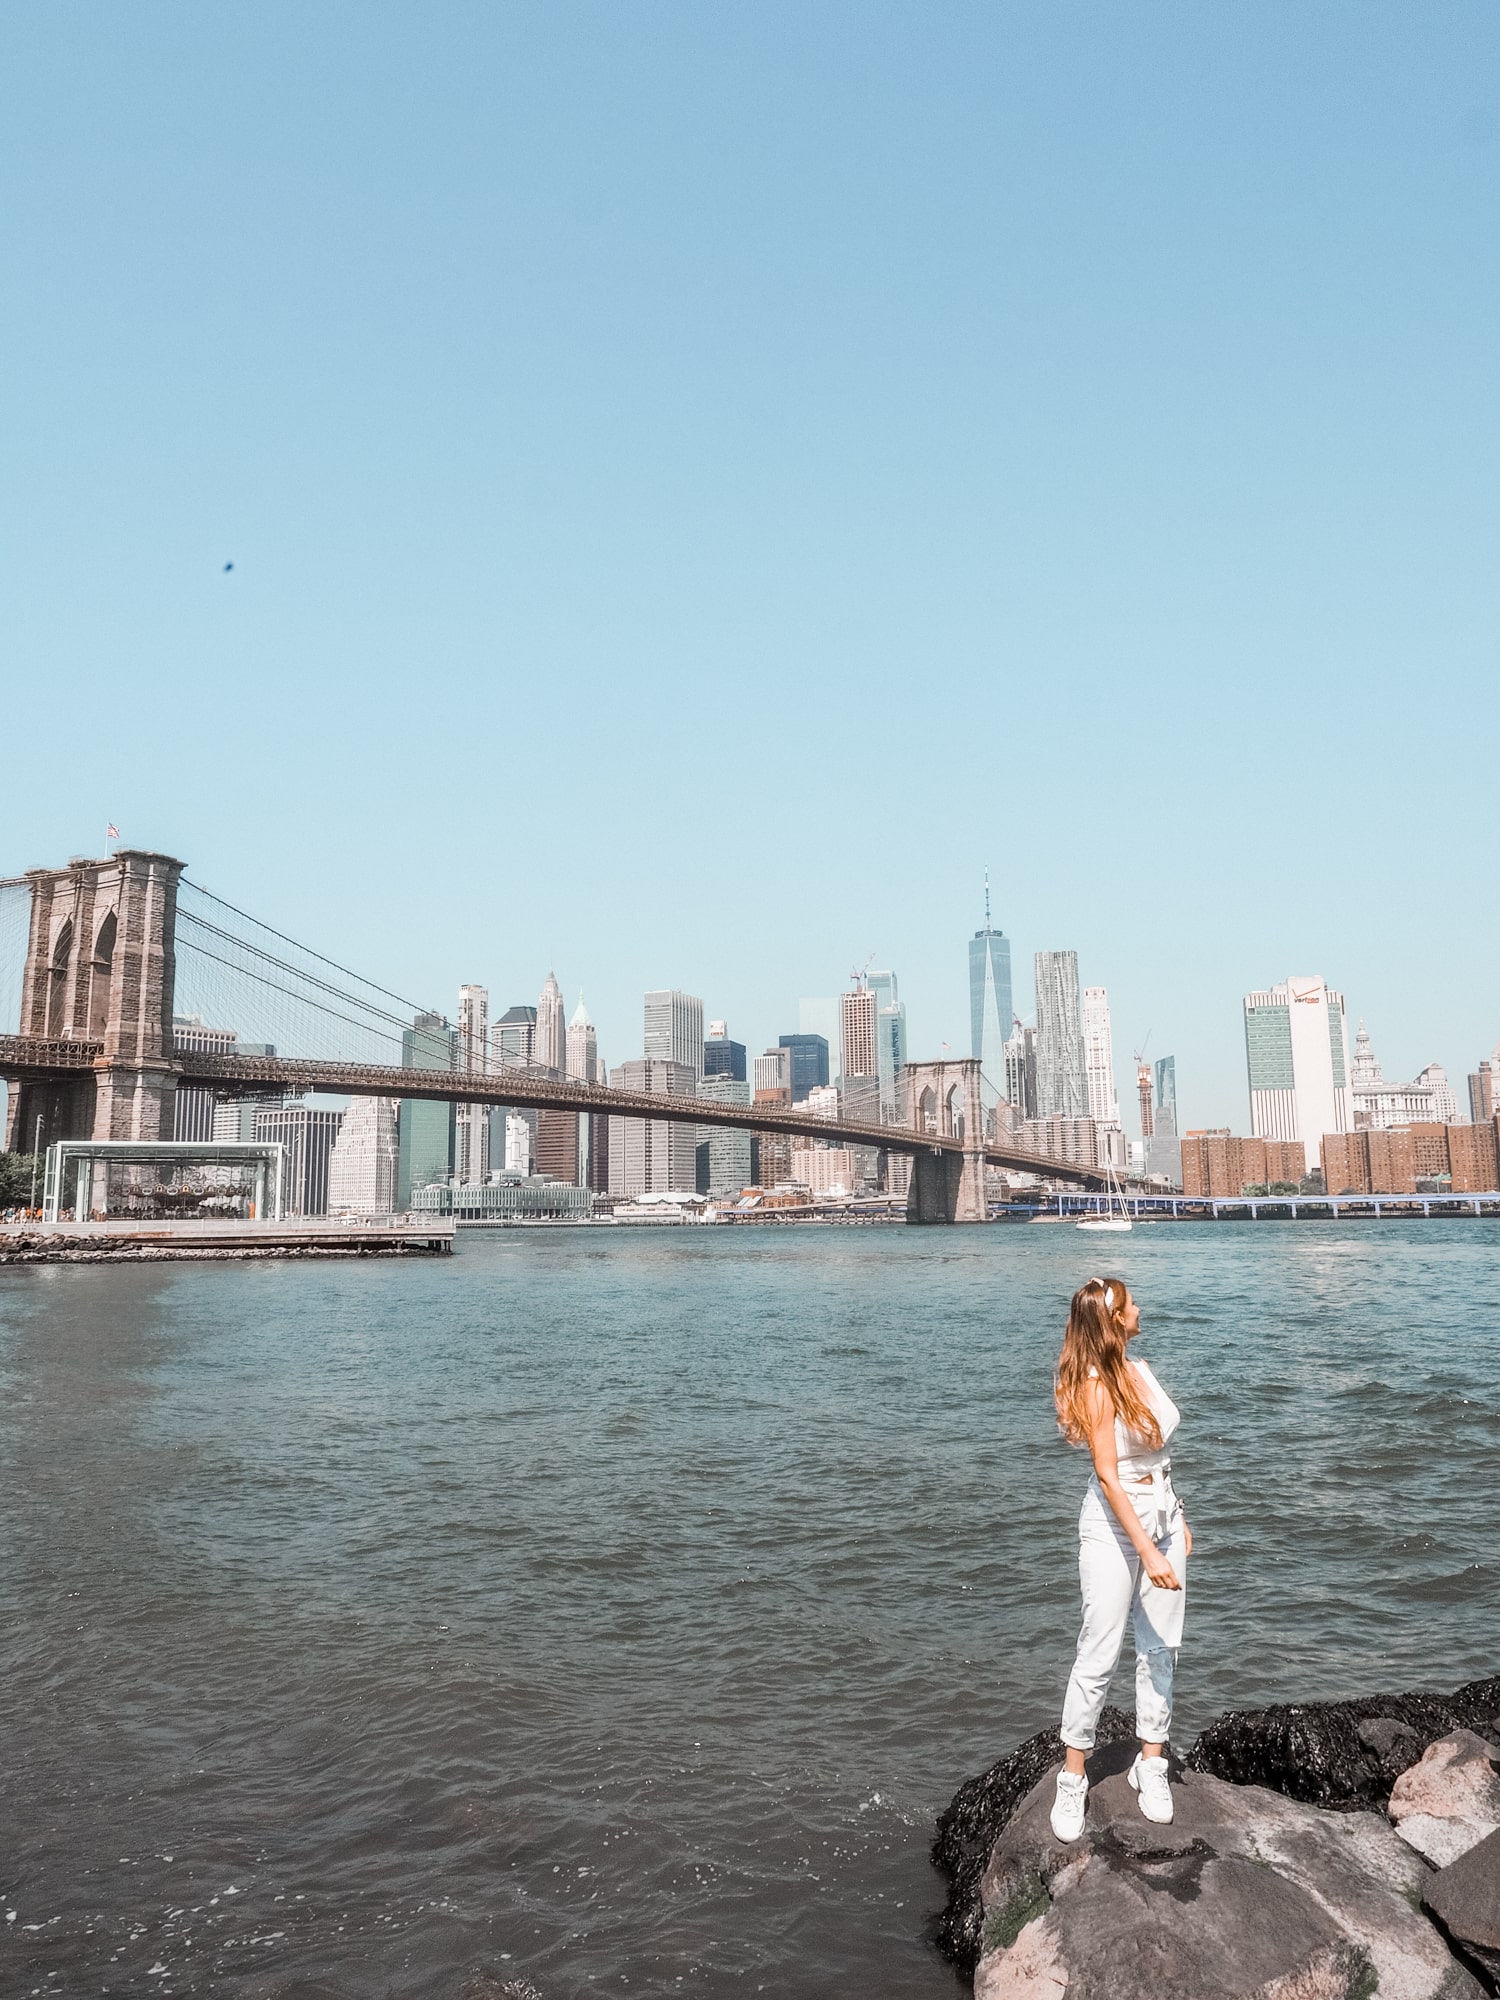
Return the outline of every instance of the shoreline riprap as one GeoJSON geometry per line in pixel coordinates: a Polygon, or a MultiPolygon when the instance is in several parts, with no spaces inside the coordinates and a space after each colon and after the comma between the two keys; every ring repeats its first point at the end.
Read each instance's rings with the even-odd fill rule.
{"type": "Polygon", "coordinates": [[[1426,1691],[1228,1713],[1207,1727],[1176,1769],[1178,1814],[1171,1827],[1150,1827],[1139,1815],[1122,1776],[1133,1750],[1133,1724],[1117,1709],[1105,1709],[1091,1766],[1090,1818],[1082,1842],[1063,1848],[1046,1824],[1052,1774],[1061,1760],[1056,1732],[1042,1731],[962,1787],[939,1820],[932,1860],[950,1876],[950,1895],[936,1934],[942,1951],[976,1978],[982,2000],[1019,2000],[1066,1985],[1083,1997],[1097,1990],[1125,2000],[1135,1979],[1165,2000],[1194,1993],[1210,1958],[1225,1994],[1253,1993],[1288,1977],[1308,1999],[1370,1993],[1382,1967],[1404,1966],[1402,1991],[1435,1999],[1498,1991],[1500,1936],[1490,1904],[1500,1896],[1500,1712],[1500,1677],[1468,1683],[1449,1695],[1426,1691]]]}

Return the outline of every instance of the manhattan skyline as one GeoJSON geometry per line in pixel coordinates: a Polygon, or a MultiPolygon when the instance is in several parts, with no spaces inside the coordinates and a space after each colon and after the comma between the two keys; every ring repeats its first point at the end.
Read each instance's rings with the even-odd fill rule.
{"type": "Polygon", "coordinates": [[[1496,14],[1475,1],[1420,18],[1386,5],[1227,13],[766,8],[738,18],[688,10],[368,9],[356,45],[335,19],[273,4],[251,16],[32,11],[4,23],[14,316],[9,468],[7,738],[60,755],[14,759],[0,805],[4,872],[97,851],[106,820],[249,910],[451,1015],[462,982],[530,1003],[553,965],[571,1008],[583,987],[608,1061],[632,1058],[641,993],[681,987],[757,1050],[869,958],[898,972],[913,1056],[969,1046],[965,943],[981,924],[984,865],[1025,1015],[1034,952],[1076,949],[1083,983],[1108,987],[1121,1100],[1134,1047],[1173,1053],[1185,1122],[1245,1126],[1240,996],[1293,968],[1341,989],[1395,1076],[1467,1072],[1500,1032],[1487,779],[1496,618],[1497,398],[1487,339],[1500,287],[1496,14]],[[1446,776],[1440,815],[1412,813],[1399,740],[1446,776]]]}

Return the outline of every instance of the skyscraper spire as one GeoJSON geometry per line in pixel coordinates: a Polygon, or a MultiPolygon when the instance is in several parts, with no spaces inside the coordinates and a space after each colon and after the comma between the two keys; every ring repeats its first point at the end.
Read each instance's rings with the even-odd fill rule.
{"type": "Polygon", "coordinates": [[[985,926],[974,934],[968,945],[971,1017],[971,1054],[982,1063],[987,1106],[1003,1092],[1005,1073],[1005,1046],[1013,1017],[1009,940],[993,927],[988,867],[984,869],[985,926]]]}
{"type": "Polygon", "coordinates": [[[554,971],[550,971],[539,998],[534,1047],[534,1058],[538,1065],[559,1076],[565,1073],[565,1018],[562,994],[554,971]]]}

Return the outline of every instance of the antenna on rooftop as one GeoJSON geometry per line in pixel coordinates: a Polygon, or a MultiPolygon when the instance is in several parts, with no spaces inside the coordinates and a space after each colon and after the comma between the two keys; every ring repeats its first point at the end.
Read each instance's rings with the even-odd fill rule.
{"type": "Polygon", "coordinates": [[[989,874],[987,866],[984,875],[985,909],[986,931],[991,928],[991,912],[989,874]]]}

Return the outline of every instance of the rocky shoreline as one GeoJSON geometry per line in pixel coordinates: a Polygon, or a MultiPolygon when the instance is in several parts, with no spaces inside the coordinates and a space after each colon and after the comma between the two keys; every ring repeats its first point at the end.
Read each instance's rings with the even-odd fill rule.
{"type": "Polygon", "coordinates": [[[1209,1726],[1173,1771],[1177,1817],[1169,1828],[1145,1822],[1123,1777],[1134,1752],[1133,1722],[1116,1708],[1105,1709],[1090,1767],[1089,1815],[1083,1840],[1067,1848],[1053,1838],[1047,1821],[1060,1750],[1055,1729],[1040,1732],[961,1788],[938,1822],[932,1860],[950,1876],[950,1894],[936,1934],[941,1949],[974,1979],[980,2000],[1021,2000],[1068,1991],[1074,2000],[1128,2000],[1137,1992],[1157,2000],[1252,2000],[1454,2000],[1500,1990],[1500,1676],[1441,1693],[1422,1691],[1227,1713],[1209,1726]]]}
{"type": "Polygon", "coordinates": [[[18,1238],[0,1247],[0,1266],[13,1265],[207,1261],[242,1261],[426,1257],[432,1254],[426,1245],[377,1243],[332,1246],[268,1245],[261,1247],[217,1247],[105,1244],[85,1240],[63,1244],[44,1239],[18,1238]]]}

